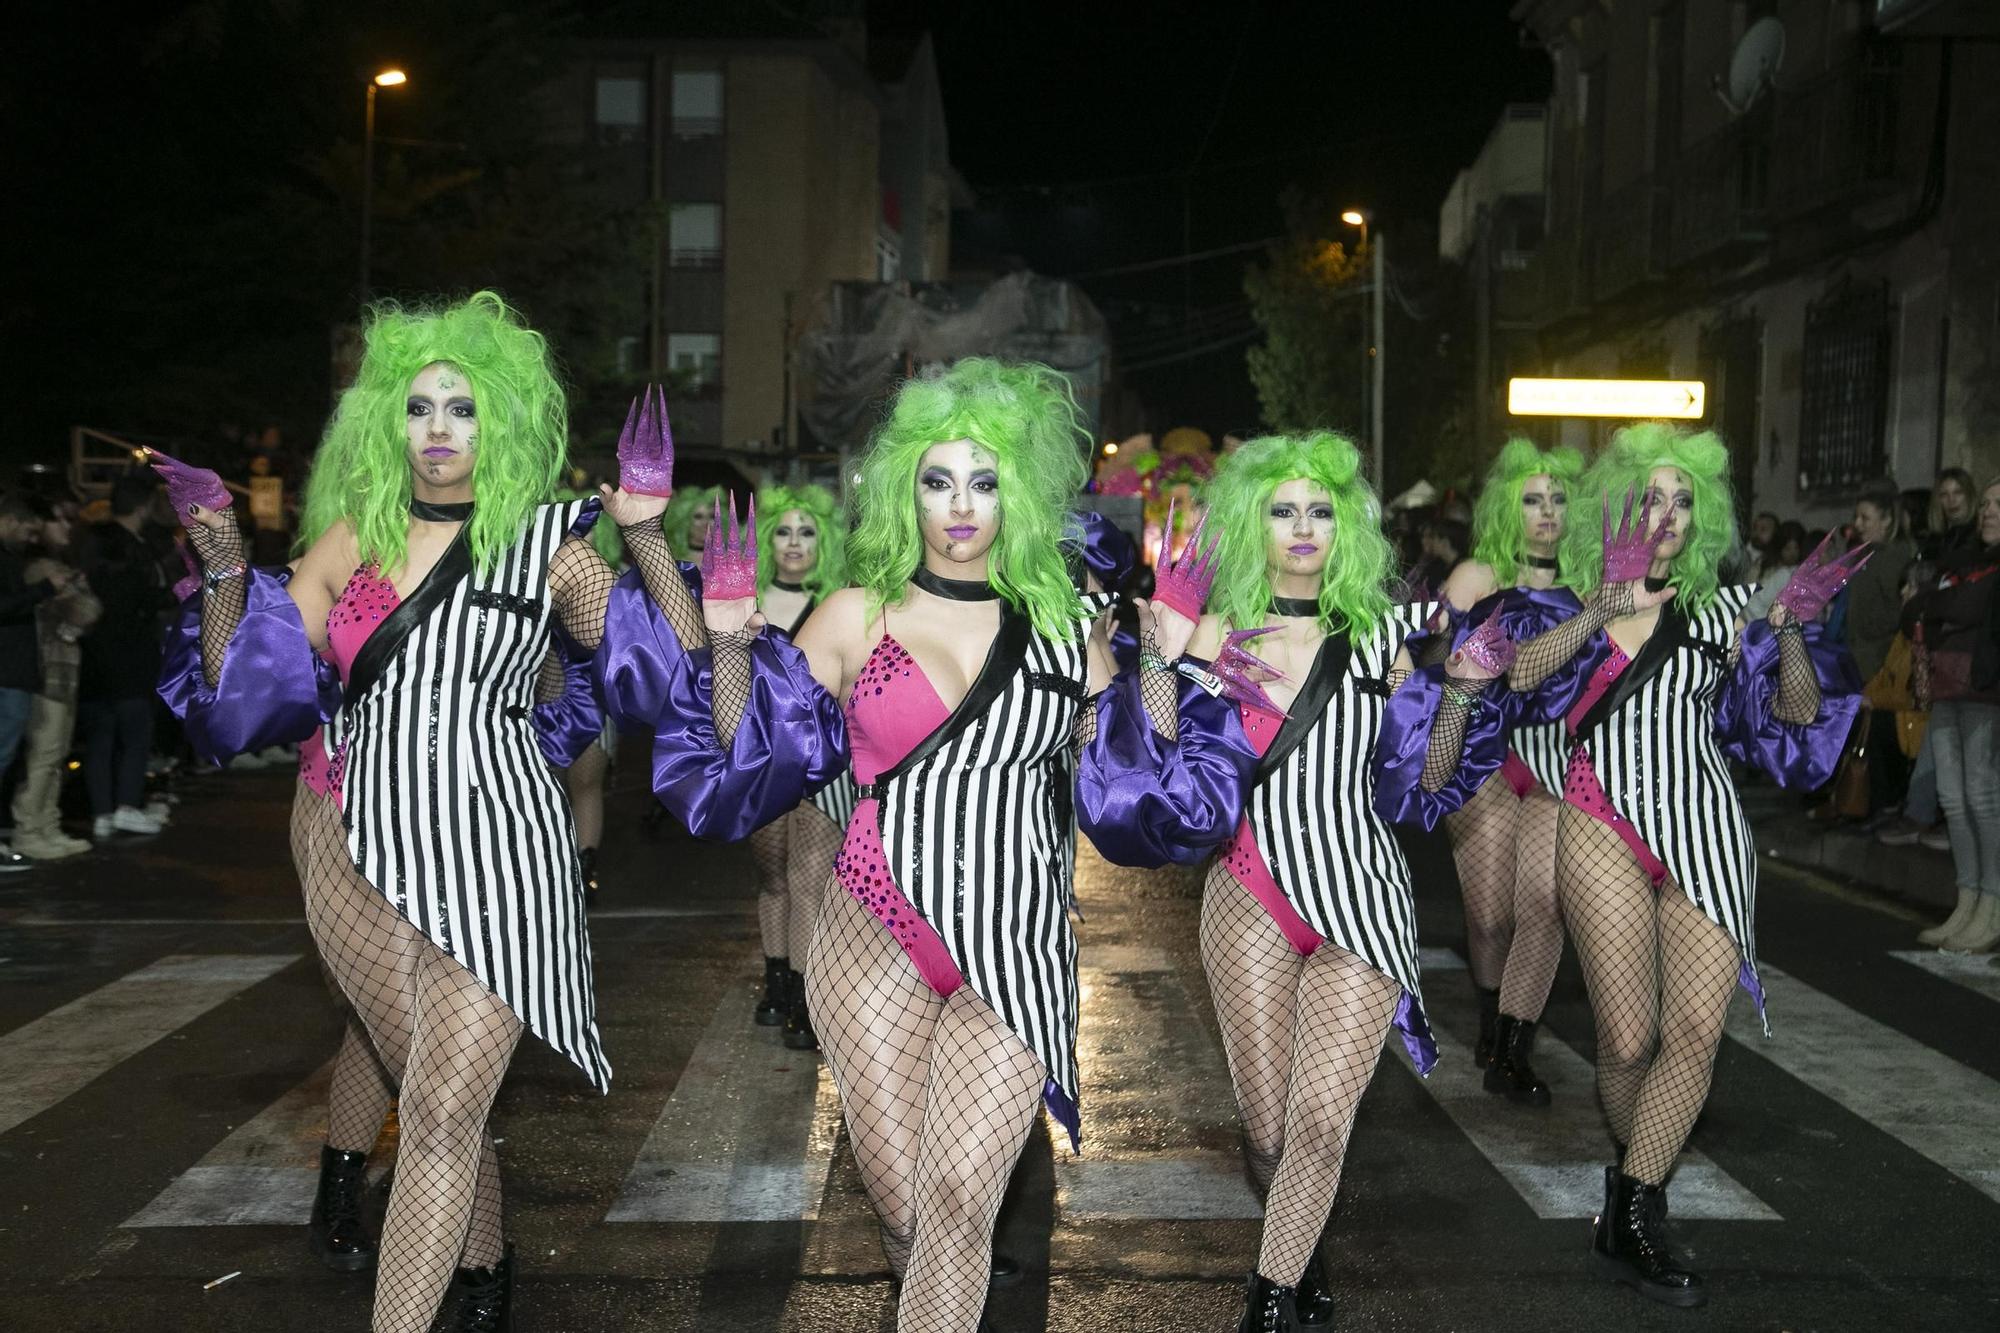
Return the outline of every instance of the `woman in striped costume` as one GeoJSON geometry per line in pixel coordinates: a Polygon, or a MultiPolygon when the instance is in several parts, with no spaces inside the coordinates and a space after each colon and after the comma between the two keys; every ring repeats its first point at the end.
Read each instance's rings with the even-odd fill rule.
{"type": "MultiPolygon", "coordinates": [[[[755,831],[749,841],[758,879],[757,906],[765,959],[765,993],[754,1015],[759,1026],[783,1025],[782,1043],[791,1049],[816,1050],[819,1043],[810,1019],[803,977],[791,960],[804,961],[816,925],[820,896],[832,870],[856,799],[852,780],[843,774],[782,818],[755,831]]],[[[845,584],[846,521],[837,498],[823,487],[767,487],[757,495],[757,537],[759,606],[773,632],[794,638],[820,603],[845,584]]]]}
{"type": "Polygon", "coordinates": [[[1083,829],[1109,859],[1128,865],[1211,859],[1202,902],[1201,947],[1244,1129],[1250,1172],[1267,1201],[1263,1239],[1239,1329],[1255,1333],[1326,1326],[1333,1310],[1317,1247],[1335,1197],[1353,1116],[1392,1028],[1426,1074],[1437,1056],[1419,996],[1415,910],[1408,867],[1386,819],[1435,820],[1499,767],[1501,720],[1481,696],[1497,670],[1482,654],[1454,653],[1446,667],[1415,673],[1408,647],[1433,608],[1394,605],[1387,587],[1395,562],[1352,443],[1331,433],[1252,440],[1227,457],[1207,489],[1208,522],[1220,528],[1210,612],[1196,623],[1158,598],[1142,610],[1141,667],[1106,695],[1078,787],[1083,829]],[[1243,701],[1221,733],[1201,702],[1203,669],[1235,676],[1234,647],[1247,633],[1279,679],[1266,682],[1269,702],[1243,701]],[[1244,789],[1226,792],[1186,773],[1191,748],[1234,747],[1254,755],[1244,789]],[[1469,726],[1479,733],[1460,765],[1469,726]]]}
{"type": "MultiPolygon", "coordinates": [[[[897,1329],[969,1333],[982,1323],[996,1210],[1040,1106],[1078,1134],[1075,1046],[1078,998],[1069,850],[1071,761],[1085,702],[1110,676],[1104,635],[1090,632],[1097,601],[1078,594],[1063,554],[1088,447],[1067,381],[1045,367],[971,358],[905,382],[861,463],[847,587],[820,604],[793,642],[760,631],[752,579],[704,569],[704,611],[714,659],[664,660],[676,647],[661,636],[659,671],[695,709],[663,726],[655,750],[655,792],[698,833],[735,837],[787,811],[828,776],[782,760],[781,748],[806,739],[805,714],[817,712],[825,753],[850,746],[860,798],[823,897],[805,971],[808,998],[899,1292],[897,1329]],[[707,707],[714,710],[712,745],[688,745],[707,707]]],[[[711,531],[708,555],[726,541],[711,531]]]]}
{"type": "MultiPolygon", "coordinates": [[[[204,669],[189,714],[236,713],[242,743],[301,740],[325,722],[326,791],[302,837],[308,922],[322,955],[400,1091],[400,1158],[378,1257],[374,1329],[429,1330],[457,1266],[464,1273],[456,1327],[502,1328],[511,1298],[511,1256],[503,1238],[497,1158],[485,1122],[523,1027],[536,1032],[605,1089],[610,1076],[596,1028],[576,842],[563,792],[542,756],[530,715],[554,620],[586,652],[604,640],[613,575],[584,536],[586,503],[536,504],[552,490],[566,452],[566,409],[543,343],[491,292],[424,312],[380,307],[367,325],[364,359],[322,442],[307,493],[308,526],[324,527],[287,585],[244,566],[241,538],[215,476],[161,464],[205,566],[200,635],[204,669]],[[314,666],[320,652],[333,660],[343,684],[338,708],[324,707],[314,666]]],[[[698,635],[699,615],[659,532],[665,483],[657,495],[605,490],[605,502],[665,614],[698,635]]]]}
{"type": "Polygon", "coordinates": [[[1523,643],[1509,677],[1529,716],[1563,723],[1569,749],[1555,863],[1562,910],[1587,983],[1597,1024],[1597,1086],[1619,1150],[1593,1240],[1593,1258],[1606,1275],[1660,1301],[1685,1307],[1706,1301],[1702,1280],[1670,1254],[1659,1226],[1665,1182],[1707,1096],[1728,1002],[1739,981],[1763,1011],[1754,937],[1756,850],[1726,760],[1756,763],[1782,784],[1810,789],[1830,777],[1858,703],[1859,682],[1844,650],[1823,650],[1814,618],[1852,570],[1852,562],[1803,565],[1762,621],[1742,620],[1752,588],[1720,585],[1717,567],[1736,540],[1727,448],[1712,434],[1683,435],[1663,424],[1622,429],[1585,478],[1562,555],[1565,572],[1584,604],[1523,643]]]}
{"type": "MultiPolygon", "coordinates": [[[[1559,723],[1516,727],[1502,771],[1447,818],[1464,901],[1470,976],[1479,1001],[1480,1029],[1475,1053],[1488,1091],[1528,1105],[1546,1106],[1551,1095],[1531,1064],[1534,1036],[1561,958],[1563,935],[1554,882],[1555,833],[1564,758],[1559,723]]],[[[1570,492],[1584,468],[1574,449],[1541,450],[1525,438],[1509,440],[1486,477],[1474,514],[1472,556],[1455,567],[1439,594],[1452,619],[1469,628],[1498,613],[1506,625],[1519,616],[1579,609],[1573,594],[1558,586],[1558,545],[1563,532],[1570,492]]]]}

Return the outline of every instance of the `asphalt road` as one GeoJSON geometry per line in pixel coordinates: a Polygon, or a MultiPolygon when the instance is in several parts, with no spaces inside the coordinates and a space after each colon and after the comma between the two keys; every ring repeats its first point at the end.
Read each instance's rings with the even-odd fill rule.
{"type": "MultiPolygon", "coordinates": [[[[1768,866],[1759,911],[1774,1036],[1766,1040],[1740,996],[1718,1063],[1716,1092],[1672,1187],[1675,1233],[1714,1291],[1705,1311],[1668,1311],[1591,1278],[1583,1261],[1599,1172],[1610,1151],[1590,1085],[1591,1022],[1574,966],[1566,962],[1544,1031],[1541,1065],[1557,1096],[1547,1112],[1487,1098],[1467,1067],[1474,1019],[1452,886],[1432,879],[1421,892],[1426,991],[1446,1056],[1428,1082],[1388,1052],[1363,1105],[1326,1247],[1345,1329],[2000,1329],[2000,969],[1915,951],[1907,908],[1768,866]]],[[[358,1330],[367,1327],[371,1280],[322,1271],[302,1243],[337,1021],[304,928],[285,843],[290,777],[271,773],[193,779],[170,831],[0,881],[0,1330],[358,1330]]],[[[641,824],[642,793],[614,794],[603,903],[593,919],[601,1020],[616,1079],[607,1099],[544,1047],[525,1041],[496,1113],[520,1273],[517,1330],[869,1330],[892,1327],[888,1277],[824,1070],[748,1022],[760,967],[746,856],[641,824]]],[[[1082,879],[1084,1148],[1079,1158],[1038,1130],[1003,1216],[1001,1240],[1027,1271],[990,1306],[1003,1330],[1229,1330],[1260,1225],[1241,1174],[1229,1089],[1196,950],[1192,878],[1114,870],[1086,853],[1082,879]]]]}

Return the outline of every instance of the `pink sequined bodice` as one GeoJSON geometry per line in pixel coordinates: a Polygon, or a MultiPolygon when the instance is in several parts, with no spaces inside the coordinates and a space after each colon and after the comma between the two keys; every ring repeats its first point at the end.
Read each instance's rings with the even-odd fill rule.
{"type": "Polygon", "coordinates": [[[325,655],[335,666],[344,685],[348,681],[352,665],[362,646],[379,625],[401,602],[393,584],[381,575],[374,565],[357,568],[330,610],[327,622],[328,647],[325,655]]]}
{"type": "MultiPolygon", "coordinates": [[[[1635,827],[1616,810],[1596,775],[1587,747],[1579,744],[1572,752],[1565,778],[1564,801],[1612,829],[1624,842],[1656,889],[1665,883],[1671,872],[1646,844],[1635,827]]],[[[1593,675],[1565,720],[1573,737],[1580,721],[1630,665],[1630,658],[1613,643],[1609,654],[1593,675]]]]}
{"type": "MultiPolygon", "coordinates": [[[[892,636],[885,634],[858,675],[845,709],[853,776],[860,785],[871,783],[949,719],[950,713],[914,659],[892,636]]],[[[913,909],[891,875],[880,831],[880,801],[869,797],[857,803],[835,866],[837,878],[848,893],[869,910],[900,945],[926,984],[938,995],[950,995],[964,979],[936,931],[913,909]]]]}
{"type": "MultiPolygon", "coordinates": [[[[1248,817],[1241,818],[1234,835],[1222,854],[1223,864],[1232,876],[1258,901],[1298,954],[1309,956],[1325,941],[1297,912],[1273,878],[1258,847],[1248,817]]],[[[1267,753],[1282,725],[1282,720],[1246,704],[1239,704],[1239,714],[1246,737],[1258,756],[1267,753]]]]}

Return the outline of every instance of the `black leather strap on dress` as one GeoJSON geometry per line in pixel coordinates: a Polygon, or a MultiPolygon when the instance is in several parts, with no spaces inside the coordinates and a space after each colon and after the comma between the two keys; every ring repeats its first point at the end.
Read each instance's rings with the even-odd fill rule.
{"type": "Polygon", "coordinates": [[[880,773],[872,787],[882,788],[925,761],[986,713],[1024,663],[1033,627],[1027,616],[1011,607],[1003,607],[1000,626],[982,668],[965,697],[949,717],[894,765],[880,773]]]}
{"type": "Polygon", "coordinates": [[[449,597],[458,584],[472,573],[468,525],[461,528],[416,589],[395,608],[368,636],[354,659],[344,696],[348,706],[365,695],[413,632],[434,609],[449,597]]]}
{"type": "Polygon", "coordinates": [[[1664,668],[1679,648],[1690,642],[1690,622],[1673,602],[1662,605],[1658,622],[1649,638],[1612,685],[1579,719],[1573,734],[1579,739],[1602,723],[1664,668]]]}
{"type": "Polygon", "coordinates": [[[435,503],[422,500],[412,496],[407,509],[411,517],[427,522],[467,522],[474,511],[474,503],[470,501],[445,503],[435,503]]]}
{"type": "Polygon", "coordinates": [[[998,599],[1000,595],[987,581],[946,579],[919,565],[909,581],[923,591],[947,600],[962,601],[989,601],[998,599]]]}
{"type": "Polygon", "coordinates": [[[1269,778],[1303,742],[1320,720],[1351,663],[1352,645],[1350,634],[1344,632],[1328,636],[1322,641],[1306,678],[1288,710],[1288,716],[1253,772],[1253,784],[1260,784],[1269,778]]]}
{"type": "Polygon", "coordinates": [[[1273,595],[1271,611],[1277,615],[1285,617],[1317,619],[1320,614],[1318,599],[1281,597],[1273,595]]]}
{"type": "MultiPolygon", "coordinates": [[[[787,637],[794,637],[810,617],[818,604],[809,599],[803,609],[795,620],[787,630],[787,637]]],[[[797,591],[802,591],[802,589],[789,589],[797,591]]]]}

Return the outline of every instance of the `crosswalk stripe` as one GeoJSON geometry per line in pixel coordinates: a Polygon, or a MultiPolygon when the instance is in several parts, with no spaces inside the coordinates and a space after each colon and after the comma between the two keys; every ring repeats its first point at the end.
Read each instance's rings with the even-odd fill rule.
{"type": "Polygon", "coordinates": [[[1175,1070],[1173,1140],[1237,1142],[1236,1108],[1224,1058],[1194,1009],[1196,1002],[1168,954],[1163,949],[1084,943],[1079,974],[1083,1003],[1078,1058],[1085,1089],[1085,1156],[1074,1156],[1059,1142],[1055,1160],[1058,1216],[1066,1223],[1103,1220],[1255,1219],[1263,1211],[1248,1186],[1238,1150],[1160,1149],[1158,1070],[1175,1070]]]}
{"type": "Polygon", "coordinates": [[[2000,967],[1995,967],[1993,956],[1955,953],[1937,950],[1915,950],[1911,951],[1891,951],[1890,956],[1918,967],[1944,979],[1993,1000],[2000,1001],[2000,967]]]}
{"type": "MultiPolygon", "coordinates": [[[[329,1086],[334,1062],[330,1061],[230,1134],[137,1213],[123,1223],[123,1227],[254,1225],[300,1225],[308,1220],[317,1183],[319,1151],[325,1140],[329,1086]]],[[[389,1148],[377,1150],[371,1157],[370,1177],[377,1180],[388,1168],[394,1136],[391,1131],[389,1148]]]]}
{"type": "Polygon", "coordinates": [[[2000,1200],[2000,1083],[1963,1065],[1801,983],[1767,963],[1759,969],[1767,995],[1774,1037],[1763,1038],[1755,1014],[1739,1004],[1731,1010],[1726,1031],[1741,1045],[1996,1200],[2000,1200]]]}
{"type": "Polygon", "coordinates": [[[271,976],[298,959],[296,954],[169,955],[52,1011],[0,1037],[0,1066],[8,1075],[0,1084],[0,1134],[61,1102],[122,1062],[240,992],[271,976]]]}
{"type": "MultiPolygon", "coordinates": [[[[1439,1049],[1439,1064],[1422,1086],[1541,1219],[1593,1217],[1603,1202],[1603,1167],[1613,1160],[1615,1150],[1597,1106],[1594,1067],[1544,1027],[1533,1054],[1538,1073],[1553,1086],[1553,1101],[1547,1109],[1518,1107],[1485,1091],[1469,1040],[1477,1034],[1478,1016],[1472,995],[1453,978],[1425,988],[1427,1008],[1439,1049]]],[[[1677,1217],[1730,1220],[1780,1220],[1777,1213],[1700,1152],[1690,1151],[1681,1156],[1672,1179],[1672,1210],[1677,1217]]],[[[1420,960],[1425,973],[1465,970],[1464,959],[1449,949],[1425,949],[1420,960]]]]}
{"type": "Polygon", "coordinates": [[[817,1218],[839,1122],[836,1092],[818,1056],[781,1047],[774,1030],[753,1025],[756,998],[751,986],[731,983],[606,1215],[607,1222],[762,1222],[817,1218]]]}

